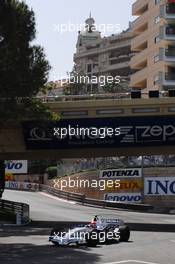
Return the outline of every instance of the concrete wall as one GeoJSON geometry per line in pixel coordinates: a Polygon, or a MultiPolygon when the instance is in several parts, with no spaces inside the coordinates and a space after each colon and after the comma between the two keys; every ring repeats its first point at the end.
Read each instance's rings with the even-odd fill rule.
{"type": "MultiPolygon", "coordinates": [[[[132,193],[139,192],[139,191],[143,193],[144,191],[144,184],[142,180],[142,186],[140,190],[136,189],[130,189],[126,190],[122,189],[117,189],[114,191],[109,191],[103,190],[103,191],[98,188],[87,188],[89,187],[84,188],[74,187],[76,188],[66,187],[62,189],[66,191],[84,194],[88,197],[90,198],[99,199],[104,199],[104,194],[107,193],[115,193],[113,192],[122,193],[132,193]]],[[[149,196],[145,196],[144,194],[143,198],[143,202],[146,203],[160,207],[175,207],[175,195],[165,195],[161,196],[159,195],[149,196]]],[[[164,168],[160,167],[151,168],[144,168],[143,173],[144,178],[150,177],[154,177],[157,179],[163,177],[172,177],[173,180],[175,180],[175,167],[164,168]]],[[[84,172],[60,178],[60,182],[62,180],[69,182],[69,179],[74,180],[75,182],[80,179],[83,180],[89,180],[90,183],[93,180],[99,181],[99,171],[91,171],[87,172],[84,172]]],[[[134,181],[140,181],[138,180],[140,179],[132,177],[134,178],[129,177],[131,178],[127,178],[121,179],[129,182],[134,181]]],[[[53,180],[50,180],[46,183],[54,187],[54,183],[53,180]]],[[[57,185],[55,186],[59,189],[61,188],[57,185]]]]}
{"type": "MultiPolygon", "coordinates": [[[[106,156],[107,157],[113,156],[149,155],[174,154],[175,150],[174,146],[143,147],[131,148],[106,148],[102,149],[96,148],[78,150],[80,149],[60,150],[62,149],[54,150],[27,150],[25,145],[23,132],[21,124],[9,122],[3,125],[0,130],[0,159],[6,160],[17,159],[28,159],[32,160],[41,159],[48,159],[52,156],[52,159],[73,158],[80,158],[85,157],[89,158],[106,156]]],[[[84,118],[102,118],[134,116],[174,116],[174,111],[170,111],[171,107],[173,110],[175,103],[175,98],[153,98],[151,99],[137,99],[133,100],[129,99],[123,100],[124,99],[114,100],[102,100],[59,102],[49,103],[48,105],[52,110],[54,112],[61,114],[64,112],[72,113],[71,119],[84,118]],[[82,111],[87,110],[87,116],[78,116],[77,112],[82,111]],[[98,114],[98,110],[114,111],[114,113],[98,114]],[[146,111],[151,108],[157,108],[158,112],[148,112],[146,111]]]]}

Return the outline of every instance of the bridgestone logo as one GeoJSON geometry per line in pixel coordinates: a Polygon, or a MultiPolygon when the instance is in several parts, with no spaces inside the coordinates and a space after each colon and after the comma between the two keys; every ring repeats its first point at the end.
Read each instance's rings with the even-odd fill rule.
{"type": "Polygon", "coordinates": [[[103,178],[109,178],[124,177],[141,177],[141,169],[124,169],[120,170],[116,169],[118,170],[108,170],[100,171],[100,177],[103,178]]]}

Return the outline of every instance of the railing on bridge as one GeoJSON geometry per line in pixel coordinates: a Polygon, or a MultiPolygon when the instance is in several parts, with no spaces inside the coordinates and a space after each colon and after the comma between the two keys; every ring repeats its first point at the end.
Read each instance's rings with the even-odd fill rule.
{"type": "MultiPolygon", "coordinates": [[[[128,92],[124,93],[114,93],[96,94],[77,95],[68,95],[50,96],[45,95],[41,96],[37,96],[36,98],[41,100],[43,102],[51,102],[68,101],[74,101],[93,100],[99,100],[118,99],[132,99],[134,98],[133,95],[135,92],[128,92]]],[[[159,94],[160,97],[167,97],[168,95],[168,91],[160,91],[159,94]]],[[[141,93],[140,94],[140,99],[141,97],[145,98],[149,98],[149,93],[143,92],[141,93]]]]}
{"type": "MultiPolygon", "coordinates": [[[[45,103],[52,102],[56,103],[60,101],[62,102],[66,101],[70,101],[97,100],[108,100],[115,99],[113,100],[120,99],[132,99],[141,98],[148,99],[151,97],[164,98],[171,97],[175,97],[175,89],[170,89],[172,90],[164,91],[151,90],[148,92],[143,92],[139,90],[134,90],[130,92],[120,93],[113,93],[93,94],[73,95],[51,95],[53,96],[47,95],[37,95],[37,96],[33,98],[41,101],[45,103]],[[169,95],[172,94],[173,92],[173,95],[169,95]]],[[[13,101],[17,102],[21,102],[28,99],[28,97],[8,98],[4,98],[0,97],[0,102],[7,103],[13,102],[13,101]]]]}

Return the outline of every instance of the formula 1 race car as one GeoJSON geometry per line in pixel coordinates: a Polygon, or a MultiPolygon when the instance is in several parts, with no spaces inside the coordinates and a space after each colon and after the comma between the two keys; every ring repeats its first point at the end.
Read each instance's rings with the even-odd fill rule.
{"type": "Polygon", "coordinates": [[[100,216],[95,216],[89,224],[85,225],[81,225],[74,227],[61,229],[63,230],[54,229],[51,231],[51,235],[49,237],[49,241],[53,243],[54,245],[61,246],[71,245],[73,244],[80,245],[95,246],[101,243],[109,243],[120,242],[124,241],[126,242],[129,240],[130,236],[130,230],[128,226],[124,225],[124,224],[123,220],[119,219],[100,216]]]}

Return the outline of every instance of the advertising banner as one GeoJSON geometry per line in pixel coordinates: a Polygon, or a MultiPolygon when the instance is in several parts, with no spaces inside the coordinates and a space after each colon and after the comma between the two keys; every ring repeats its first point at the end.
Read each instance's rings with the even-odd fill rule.
{"type": "Polygon", "coordinates": [[[141,193],[106,193],[104,196],[104,200],[118,202],[135,203],[140,203],[141,201],[141,193]]]}
{"type": "Polygon", "coordinates": [[[34,121],[29,121],[23,122],[23,132],[27,150],[28,149],[36,150],[39,149],[58,149],[87,148],[85,147],[94,148],[108,148],[127,147],[162,146],[175,145],[175,116],[144,116],[144,118],[140,116],[135,116],[133,117],[122,117],[100,118],[65,119],[57,122],[49,122],[41,124],[34,121]]]}
{"type": "Polygon", "coordinates": [[[7,160],[5,163],[5,171],[6,173],[19,174],[27,174],[28,163],[27,160],[7,160]]]}
{"type": "Polygon", "coordinates": [[[142,175],[142,169],[140,168],[131,168],[127,169],[129,168],[123,169],[124,168],[120,169],[113,169],[101,170],[99,174],[100,178],[107,179],[113,179],[127,177],[141,177],[142,175]]]}
{"type": "Polygon", "coordinates": [[[156,196],[175,195],[175,177],[148,177],[144,179],[144,192],[145,196],[156,196]]]}
{"type": "Polygon", "coordinates": [[[117,186],[114,180],[113,182],[113,186],[111,188],[111,184],[109,185],[107,180],[106,185],[106,186],[105,190],[110,192],[115,191],[116,191],[116,192],[121,190],[123,191],[127,190],[125,191],[142,191],[140,190],[144,187],[143,186],[142,180],[120,180],[119,184],[117,186]]]}
{"type": "Polygon", "coordinates": [[[5,188],[7,189],[22,190],[35,191],[39,191],[39,184],[26,182],[15,182],[7,181],[5,184],[5,188]]]}

